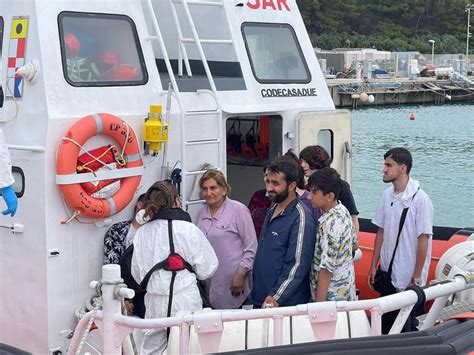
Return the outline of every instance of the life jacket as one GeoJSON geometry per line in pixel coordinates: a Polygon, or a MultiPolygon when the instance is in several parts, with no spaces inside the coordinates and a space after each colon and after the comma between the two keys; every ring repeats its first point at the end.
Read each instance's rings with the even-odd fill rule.
{"type": "Polygon", "coordinates": [[[255,121],[245,135],[245,143],[242,143],[241,147],[244,157],[248,160],[252,160],[257,158],[254,148],[257,141],[257,139],[255,131],[255,121]]]}
{"type": "MultiPolygon", "coordinates": [[[[173,239],[172,220],[183,220],[192,223],[190,215],[186,212],[179,208],[172,209],[160,210],[155,216],[154,215],[148,223],[154,220],[159,219],[168,220],[168,233],[170,252],[167,258],[154,265],[147,273],[139,285],[139,292],[146,293],[147,286],[151,276],[155,271],[164,270],[171,272],[172,274],[169,291],[169,299],[168,304],[167,317],[171,317],[174,284],[177,273],[184,270],[187,270],[192,273],[195,273],[191,265],[180,255],[176,253],[173,239]]],[[[169,336],[169,327],[167,333],[169,336]]]]}
{"type": "Polygon", "coordinates": [[[173,296],[174,281],[178,271],[187,270],[190,272],[195,273],[191,265],[178,254],[175,252],[172,231],[172,220],[168,218],[168,232],[170,248],[170,253],[166,259],[155,264],[147,273],[139,285],[135,281],[131,274],[131,264],[134,248],[132,243],[125,251],[120,260],[121,271],[124,281],[127,286],[135,291],[135,297],[133,298],[134,310],[137,316],[144,319],[146,310],[144,302],[144,298],[147,291],[147,285],[153,273],[159,270],[166,270],[172,272],[172,277],[170,283],[170,293],[168,305],[167,317],[170,317],[171,313],[172,300],[173,296]]]}
{"type": "Polygon", "coordinates": [[[242,141],[242,135],[240,131],[240,120],[239,122],[236,118],[233,123],[228,132],[227,133],[227,140],[226,138],[227,146],[227,151],[229,155],[236,157],[240,156],[242,152],[242,147],[241,149],[242,141]],[[237,132],[235,126],[237,122],[239,126],[237,132]]]}
{"type": "Polygon", "coordinates": [[[172,231],[172,220],[168,219],[168,233],[170,249],[170,253],[167,258],[159,262],[152,267],[147,273],[141,282],[139,288],[140,291],[146,291],[149,280],[152,275],[155,271],[161,270],[172,271],[172,276],[170,284],[170,294],[168,306],[168,312],[167,316],[170,317],[172,299],[174,282],[176,275],[178,271],[187,270],[192,273],[195,273],[192,267],[182,256],[175,252],[172,231]]]}

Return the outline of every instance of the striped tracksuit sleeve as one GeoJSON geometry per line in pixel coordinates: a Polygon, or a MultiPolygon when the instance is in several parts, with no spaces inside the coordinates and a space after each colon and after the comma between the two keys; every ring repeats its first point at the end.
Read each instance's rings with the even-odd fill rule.
{"type": "Polygon", "coordinates": [[[277,282],[270,293],[275,300],[280,304],[291,304],[292,297],[299,289],[306,278],[310,270],[314,252],[315,241],[316,237],[315,224],[310,221],[306,221],[307,215],[305,215],[302,205],[297,205],[299,216],[294,222],[290,229],[290,234],[289,245],[286,254],[283,267],[277,282]]]}

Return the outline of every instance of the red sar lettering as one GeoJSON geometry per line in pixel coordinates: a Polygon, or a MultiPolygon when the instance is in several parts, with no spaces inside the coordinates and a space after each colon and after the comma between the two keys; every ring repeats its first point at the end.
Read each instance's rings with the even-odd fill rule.
{"type": "Polygon", "coordinates": [[[284,9],[287,11],[291,11],[287,3],[287,0],[250,0],[247,2],[247,6],[251,9],[256,10],[260,8],[265,9],[270,8],[274,10],[282,11],[284,9]]]}

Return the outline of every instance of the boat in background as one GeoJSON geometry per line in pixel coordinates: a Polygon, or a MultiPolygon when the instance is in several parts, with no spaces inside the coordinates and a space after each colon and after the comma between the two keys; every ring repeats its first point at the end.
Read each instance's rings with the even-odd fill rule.
{"type": "MultiPolygon", "coordinates": [[[[355,263],[356,284],[358,291],[358,295],[359,299],[369,299],[378,297],[380,295],[368,287],[367,281],[367,277],[372,260],[375,238],[377,227],[371,223],[369,219],[359,219],[360,224],[359,243],[359,248],[361,249],[363,256],[360,261],[355,263]]],[[[446,262],[445,258],[450,257],[447,251],[458,244],[467,241],[470,237],[473,241],[474,228],[467,228],[461,229],[446,227],[433,227],[433,233],[431,262],[428,274],[427,284],[436,279],[436,271],[440,262],[442,263],[446,262]]],[[[464,257],[470,258],[470,252],[468,251],[464,257]]],[[[455,260],[454,263],[460,262],[455,260]]],[[[474,249],[470,251],[474,252],[474,249]]],[[[453,262],[451,259],[449,262],[453,262]]]]}

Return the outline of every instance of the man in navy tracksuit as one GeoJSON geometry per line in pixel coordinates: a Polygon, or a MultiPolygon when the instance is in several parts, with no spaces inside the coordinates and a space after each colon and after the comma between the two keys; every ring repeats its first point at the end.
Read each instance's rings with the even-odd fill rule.
{"type": "Polygon", "coordinates": [[[297,196],[296,191],[298,171],[294,165],[286,161],[279,161],[268,166],[265,183],[269,198],[274,203],[267,213],[262,229],[253,268],[253,286],[251,297],[254,307],[274,306],[288,306],[307,303],[310,301],[310,287],[309,274],[314,253],[316,234],[316,226],[314,218],[297,196]]]}

